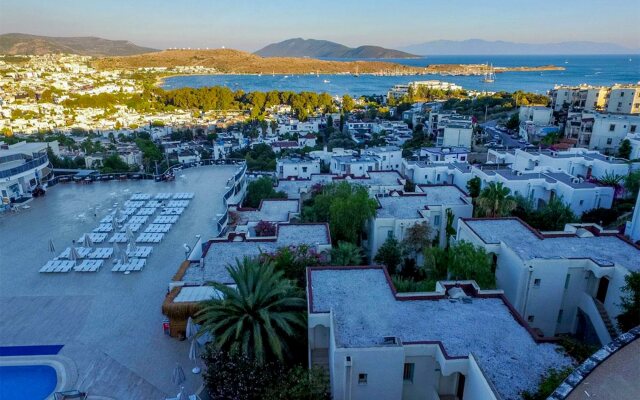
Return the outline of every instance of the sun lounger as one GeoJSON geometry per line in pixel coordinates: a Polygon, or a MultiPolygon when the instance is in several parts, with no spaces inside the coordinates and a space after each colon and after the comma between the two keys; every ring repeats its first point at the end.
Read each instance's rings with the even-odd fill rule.
{"type": "Polygon", "coordinates": [[[101,268],[105,261],[101,260],[83,260],[83,261],[80,265],[73,267],[74,271],[79,272],[96,272],[101,268]]]}
{"type": "Polygon", "coordinates": [[[166,205],[167,208],[185,208],[189,205],[189,201],[187,200],[170,200],[166,205]]]}
{"type": "Polygon", "coordinates": [[[160,215],[180,215],[183,213],[184,209],[185,208],[179,207],[181,208],[166,208],[162,209],[160,215]]]}
{"type": "Polygon", "coordinates": [[[112,272],[125,272],[130,271],[128,272],[141,271],[146,264],[146,259],[141,259],[133,258],[129,259],[127,263],[122,263],[121,259],[115,263],[112,269],[112,272]]]}
{"type": "Polygon", "coordinates": [[[136,238],[136,242],[139,243],[160,243],[164,236],[164,233],[142,233],[136,238]]]}
{"type": "Polygon", "coordinates": [[[87,255],[87,258],[94,259],[106,259],[110,258],[113,254],[113,248],[109,247],[101,247],[99,248],[95,248],[92,252],[87,255]]]}
{"type": "Polygon", "coordinates": [[[170,193],[157,193],[154,197],[154,199],[159,200],[165,200],[170,199],[173,195],[170,193]]]}
{"type": "Polygon", "coordinates": [[[155,208],[149,208],[145,207],[140,209],[139,209],[136,215],[141,216],[149,216],[154,214],[156,210],[155,208]]]}
{"type": "Polygon", "coordinates": [[[130,200],[135,201],[145,201],[150,199],[152,197],[148,194],[142,193],[137,193],[133,195],[132,195],[130,199],[130,200]]]}
{"type": "Polygon", "coordinates": [[[169,231],[172,225],[168,224],[151,224],[145,229],[144,233],[165,233],[169,231]]]}
{"type": "Polygon", "coordinates": [[[134,248],[127,251],[127,256],[137,258],[146,258],[150,255],[153,250],[153,246],[135,246],[134,248]]]}

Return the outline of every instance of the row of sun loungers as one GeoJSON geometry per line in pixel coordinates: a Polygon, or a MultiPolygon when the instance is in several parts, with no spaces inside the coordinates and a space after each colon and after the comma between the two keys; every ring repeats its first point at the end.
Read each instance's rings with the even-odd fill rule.
{"type": "Polygon", "coordinates": [[[152,223],[155,224],[171,224],[176,223],[179,217],[176,215],[160,215],[154,219],[152,223]]]}
{"type": "Polygon", "coordinates": [[[142,233],[136,238],[136,242],[139,243],[160,243],[164,236],[164,233],[142,233]]]}
{"type": "Polygon", "coordinates": [[[160,215],[180,215],[184,212],[184,208],[165,208],[161,210],[160,215]]]}
{"type": "Polygon", "coordinates": [[[109,223],[101,223],[97,228],[93,229],[93,232],[96,233],[102,233],[111,232],[113,229],[113,224],[109,223]]]}
{"type": "Polygon", "coordinates": [[[100,248],[95,248],[92,252],[87,255],[87,258],[92,259],[106,259],[110,258],[113,254],[114,253],[114,249],[110,247],[98,247],[100,248]]]}
{"type": "Polygon", "coordinates": [[[83,260],[83,262],[77,266],[76,266],[72,269],[77,272],[96,272],[103,266],[104,262],[103,260],[83,260]]]}
{"type": "Polygon", "coordinates": [[[173,194],[169,193],[157,193],[154,197],[154,199],[159,200],[167,200],[172,198],[173,194]]]}
{"type": "Polygon", "coordinates": [[[144,233],[166,233],[170,230],[171,226],[171,224],[151,224],[145,229],[144,233]]]}
{"type": "Polygon", "coordinates": [[[153,250],[153,246],[135,246],[135,247],[127,250],[126,252],[127,256],[137,258],[146,258],[150,255],[153,250]]]}
{"type": "Polygon", "coordinates": [[[151,208],[157,208],[161,206],[161,202],[156,200],[150,200],[145,203],[144,207],[151,208]]]}
{"type": "Polygon", "coordinates": [[[147,200],[151,199],[151,195],[144,193],[137,193],[133,195],[132,195],[130,199],[130,200],[135,201],[147,200]]]}
{"type": "Polygon", "coordinates": [[[187,200],[170,200],[166,205],[166,207],[171,208],[178,208],[180,207],[185,208],[189,205],[189,201],[187,200]]]}
{"type": "Polygon", "coordinates": [[[127,229],[135,233],[136,232],[142,227],[142,224],[140,223],[135,223],[129,222],[121,227],[120,232],[125,232],[128,230],[127,229]]]}
{"type": "Polygon", "coordinates": [[[128,200],[124,202],[124,207],[127,208],[139,208],[143,206],[144,206],[145,202],[143,201],[136,201],[128,200]]]}
{"type": "Polygon", "coordinates": [[[175,193],[173,196],[173,199],[176,200],[189,200],[193,198],[194,197],[194,193],[190,192],[183,192],[179,193],[175,193]]]}
{"type": "Polygon", "coordinates": [[[44,273],[58,273],[63,272],[65,273],[70,271],[75,265],[75,261],[61,260],[50,260],[38,271],[44,273]]]}
{"type": "MultiPolygon", "coordinates": [[[[76,247],[75,249],[77,254],[77,258],[86,258],[88,255],[92,250],[91,248],[87,247],[76,247]]],[[[71,247],[68,247],[56,258],[61,259],[71,259],[71,247]]]]}
{"type": "Polygon", "coordinates": [[[108,234],[106,233],[89,233],[84,235],[77,240],[78,243],[83,243],[84,241],[85,235],[88,235],[92,243],[100,243],[104,242],[107,238],[108,234]]]}
{"type": "Polygon", "coordinates": [[[113,266],[112,271],[113,272],[139,271],[143,269],[146,264],[146,259],[133,258],[124,263],[120,260],[113,266]]]}
{"type": "Polygon", "coordinates": [[[142,224],[146,223],[149,217],[145,215],[139,215],[137,216],[133,216],[129,221],[129,223],[133,223],[142,224]]]}
{"type": "Polygon", "coordinates": [[[139,209],[136,215],[141,216],[149,216],[154,214],[156,210],[157,209],[153,208],[144,207],[140,209],[139,209]]]}

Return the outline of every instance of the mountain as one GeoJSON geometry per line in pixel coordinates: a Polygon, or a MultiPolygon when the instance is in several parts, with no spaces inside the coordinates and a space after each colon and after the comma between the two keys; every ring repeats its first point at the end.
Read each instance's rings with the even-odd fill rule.
{"type": "Polygon", "coordinates": [[[610,43],[603,43],[583,41],[577,41],[541,44],[521,43],[502,41],[488,41],[480,39],[470,39],[461,41],[439,40],[426,42],[402,47],[404,51],[422,55],[555,55],[596,54],[640,54],[640,49],[633,49],[610,43]]]}
{"type": "Polygon", "coordinates": [[[255,52],[254,54],[264,57],[302,57],[325,58],[414,58],[418,56],[397,50],[389,49],[377,46],[362,46],[355,48],[351,48],[331,41],[310,39],[295,38],[276,43],[270,44],[255,52]]]}
{"type": "Polygon", "coordinates": [[[54,53],[65,53],[92,56],[120,56],[133,55],[158,51],[155,49],[138,46],[128,41],[122,40],[109,40],[96,37],[54,37],[40,36],[17,33],[0,34],[0,54],[23,55],[38,55],[54,53]]]}

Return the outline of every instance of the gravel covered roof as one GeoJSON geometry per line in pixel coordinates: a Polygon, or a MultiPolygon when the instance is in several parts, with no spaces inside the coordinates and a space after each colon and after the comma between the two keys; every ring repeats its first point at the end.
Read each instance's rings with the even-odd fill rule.
{"type": "Polygon", "coordinates": [[[457,205],[467,204],[461,197],[465,195],[459,189],[451,185],[445,185],[441,186],[419,186],[425,195],[382,196],[377,197],[380,207],[377,211],[377,216],[381,218],[392,218],[407,219],[420,217],[418,210],[425,209],[426,206],[457,205]]]}
{"type": "Polygon", "coordinates": [[[330,235],[326,224],[279,224],[278,229],[278,238],[273,241],[212,241],[209,248],[204,256],[205,264],[205,269],[195,266],[188,268],[182,281],[201,283],[205,281],[214,281],[224,283],[233,283],[226,269],[228,265],[236,266],[236,260],[241,260],[245,257],[253,257],[265,252],[272,252],[281,247],[305,244],[312,245],[323,245],[330,244],[330,235]]]}
{"type": "Polygon", "coordinates": [[[449,356],[467,356],[472,352],[504,399],[520,399],[519,393],[525,390],[534,390],[540,378],[549,367],[558,368],[570,364],[571,360],[557,351],[557,346],[550,344],[537,344],[526,330],[515,320],[507,307],[500,298],[474,298],[470,304],[446,300],[427,300],[399,301],[395,299],[384,273],[381,268],[364,268],[360,269],[335,269],[311,270],[311,291],[312,313],[333,311],[336,346],[344,348],[373,347],[380,346],[385,335],[399,337],[403,343],[423,341],[440,341],[449,356]]]}
{"type": "Polygon", "coordinates": [[[291,213],[297,213],[299,210],[299,200],[263,200],[259,209],[254,211],[238,211],[239,218],[242,223],[262,221],[279,222],[283,222],[288,221],[291,213]]]}
{"type": "Polygon", "coordinates": [[[467,220],[463,221],[486,243],[497,243],[502,242],[514,251],[523,260],[539,259],[570,258],[584,259],[589,258],[602,264],[616,263],[632,271],[640,271],[640,250],[632,245],[615,236],[604,236],[582,237],[576,236],[546,237],[542,239],[536,235],[520,221],[516,219],[497,219],[495,220],[467,220]]]}

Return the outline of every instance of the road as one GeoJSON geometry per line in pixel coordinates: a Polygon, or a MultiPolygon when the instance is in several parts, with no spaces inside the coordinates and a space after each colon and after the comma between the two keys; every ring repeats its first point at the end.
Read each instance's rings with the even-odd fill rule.
{"type": "Polygon", "coordinates": [[[492,120],[480,125],[485,129],[485,131],[489,136],[488,141],[494,140],[494,135],[499,135],[501,139],[501,143],[507,148],[521,148],[525,147],[527,143],[519,143],[518,139],[514,139],[508,134],[500,131],[496,128],[497,120],[492,120]]]}

